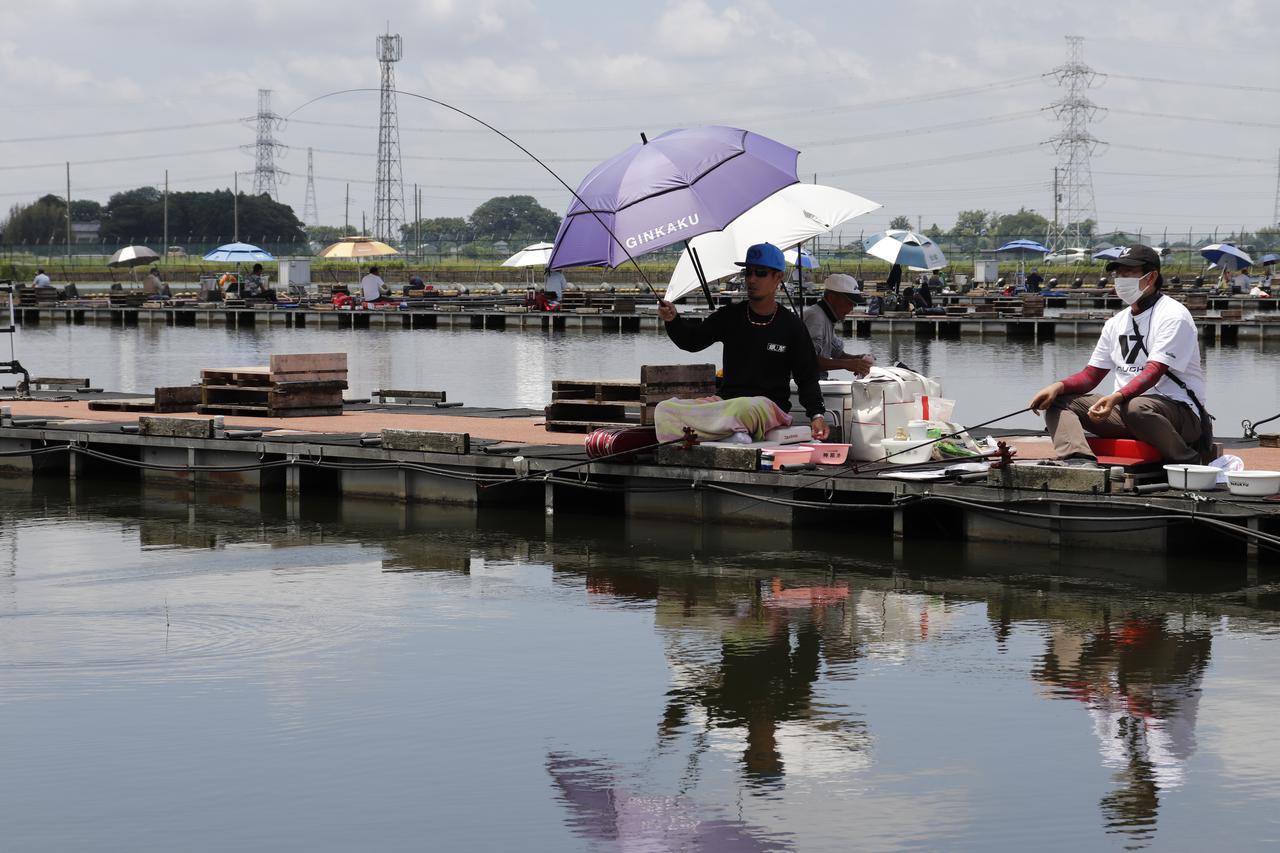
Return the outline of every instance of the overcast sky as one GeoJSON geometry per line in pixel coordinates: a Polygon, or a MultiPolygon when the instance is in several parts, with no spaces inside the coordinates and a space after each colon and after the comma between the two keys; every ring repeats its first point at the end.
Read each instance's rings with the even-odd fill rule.
{"type": "MultiPolygon", "coordinates": [[[[1067,58],[1066,34],[1085,36],[1085,61],[1102,75],[1089,96],[1108,111],[1090,129],[1110,145],[1091,160],[1098,217],[1103,227],[1186,234],[1187,228],[1232,230],[1273,223],[1280,144],[1280,35],[1266,4],[1247,0],[1205,6],[1185,0],[1075,3],[1069,16],[1058,3],[916,0],[908,5],[767,0],[679,0],[621,3],[575,0],[437,0],[349,3],[326,0],[206,3],[56,0],[28,3],[0,0],[0,206],[29,201],[47,192],[65,194],[65,161],[71,161],[72,197],[105,201],[113,191],[162,182],[167,167],[173,191],[230,187],[237,171],[242,189],[253,188],[253,124],[258,88],[271,89],[274,111],[291,117],[276,133],[287,148],[276,165],[290,174],[278,194],[302,216],[307,147],[313,147],[320,222],[341,225],[348,182],[353,223],[372,213],[378,114],[377,91],[307,101],[337,90],[380,85],[374,38],[387,27],[403,36],[404,58],[395,68],[397,88],[450,102],[507,131],[574,185],[593,166],[649,132],[718,122],[748,128],[799,148],[801,176],[857,192],[885,204],[850,230],[876,230],[898,213],[950,228],[959,209],[1034,210],[1051,215],[1055,120],[1044,108],[1062,94],[1044,75],[1067,58]]],[[[430,103],[398,98],[407,216],[412,214],[412,185],[421,185],[426,216],[465,215],[493,194],[528,193],[562,214],[570,196],[548,175],[501,139],[430,103]]]]}

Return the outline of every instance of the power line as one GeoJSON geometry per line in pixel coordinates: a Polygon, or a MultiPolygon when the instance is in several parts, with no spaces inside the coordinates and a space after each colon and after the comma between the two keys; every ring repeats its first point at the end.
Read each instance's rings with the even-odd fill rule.
{"type": "MultiPolygon", "coordinates": [[[[601,132],[634,132],[647,126],[680,126],[738,122],[748,120],[753,122],[788,119],[814,115],[824,116],[884,107],[893,107],[937,100],[944,100],[1008,88],[1040,79],[1040,74],[993,83],[843,105],[837,104],[799,110],[765,113],[747,113],[732,117],[709,118],[705,115],[679,120],[664,118],[645,121],[637,120],[624,125],[532,127],[503,128],[505,132],[527,134],[555,134],[601,132]]],[[[484,134],[486,130],[475,128],[434,128],[401,126],[404,132],[451,134],[484,134]]],[[[313,120],[291,119],[294,123],[313,126],[367,130],[372,126],[353,123],[313,120]]]]}
{"type": "Polygon", "coordinates": [[[1178,80],[1131,75],[1108,74],[1108,79],[1114,79],[1148,83],[1223,89],[1275,94],[1280,94],[1280,87],[1253,86],[1238,84],[1228,84],[1199,81],[1178,80]]]}
{"type": "Polygon", "coordinates": [[[9,144],[57,141],[80,139],[109,137],[204,128],[237,124],[241,123],[241,119],[231,119],[206,122],[159,126],[119,130],[15,138],[7,139],[0,139],[0,144],[9,144]]]}
{"type": "Polygon", "coordinates": [[[842,176],[909,168],[916,168],[995,157],[1037,150],[1041,147],[1040,143],[1025,144],[933,158],[895,163],[862,166],[833,170],[815,169],[821,176],[842,176]]]}
{"type": "MultiPolygon", "coordinates": [[[[440,162],[457,162],[499,164],[497,163],[526,165],[531,162],[526,158],[470,157],[460,157],[429,155],[413,155],[401,154],[401,160],[410,160],[440,162]]],[[[309,146],[308,149],[320,153],[339,156],[368,157],[376,157],[375,153],[364,151],[355,151],[315,148],[309,146]]],[[[597,157],[567,158],[544,158],[547,162],[564,163],[587,163],[596,164],[607,158],[607,154],[597,157]]],[[[58,166],[64,165],[59,161],[58,166]]]]}
{"type": "MultiPolygon", "coordinates": [[[[839,80],[859,79],[859,75],[843,72],[835,72],[822,75],[812,75],[808,74],[786,78],[770,77],[770,83],[730,87],[710,88],[698,87],[690,89],[688,93],[704,99],[708,96],[742,92],[754,94],[772,89],[795,90],[800,87],[811,89],[815,84],[839,80]]],[[[518,103],[532,106],[541,104],[632,101],[649,100],[672,100],[672,93],[665,91],[657,93],[631,94],[627,93],[584,95],[567,93],[555,98],[531,98],[526,96],[504,97],[482,97],[468,99],[478,103],[518,103]]],[[[1038,79],[1040,75],[1027,75],[953,91],[952,97],[968,89],[976,93],[997,88],[1008,88],[1029,83],[1038,79]]]]}
{"type": "Polygon", "coordinates": [[[855,136],[797,142],[794,146],[806,151],[812,148],[827,147],[897,138],[914,135],[921,135],[1020,120],[1029,117],[1043,115],[1043,110],[1037,109],[974,118],[933,125],[864,134],[855,136]]]}
{"type": "MultiPolygon", "coordinates": [[[[793,146],[804,150],[896,138],[913,135],[920,135],[1019,120],[1044,114],[1044,109],[1038,108],[1011,113],[999,114],[938,124],[884,131],[856,136],[796,142],[793,146]]],[[[453,157],[420,155],[402,155],[403,159],[431,161],[527,164],[527,158],[453,157]]],[[[600,163],[606,156],[557,159],[548,157],[549,162],[568,163],[600,163]]],[[[364,152],[316,148],[315,151],[342,156],[353,156],[368,157],[374,155],[364,152]]]]}
{"type": "MultiPolygon", "coordinates": [[[[503,193],[519,192],[534,193],[561,192],[569,192],[562,187],[550,185],[534,187],[491,186],[440,184],[419,184],[420,187],[431,189],[462,190],[472,190],[503,193]]],[[[358,184],[363,185],[375,185],[375,181],[348,177],[321,175],[314,175],[314,180],[321,181],[358,184]]],[[[302,176],[282,170],[282,174],[298,177],[302,176]]]]}
{"type": "Polygon", "coordinates": [[[1224,125],[1273,129],[1280,129],[1280,123],[1258,122],[1223,118],[1218,116],[1202,116],[1182,115],[1112,108],[1108,108],[1109,112],[1118,114],[1136,116],[1206,123],[1217,125],[1224,125]]]}
{"type": "MultiPolygon", "coordinates": [[[[201,156],[214,153],[223,153],[242,150],[241,145],[204,149],[198,149],[172,153],[137,155],[87,160],[70,161],[72,166],[102,165],[116,163],[201,156]]],[[[31,170],[45,168],[64,168],[67,161],[61,160],[57,162],[13,165],[13,164],[0,165],[0,171],[31,170]]]]}
{"type": "MultiPolygon", "coordinates": [[[[99,192],[113,192],[138,188],[137,183],[80,187],[75,188],[78,193],[99,192]]],[[[201,183],[226,179],[227,173],[221,172],[214,174],[196,176],[179,180],[171,180],[170,183],[179,185],[201,183]]],[[[0,192],[0,197],[23,197],[40,196],[50,192],[49,187],[37,189],[21,191],[0,192]]],[[[226,191],[230,192],[230,188],[226,187],[226,191]]],[[[218,190],[211,190],[207,192],[215,192],[218,190]]]]}
{"type": "Polygon", "coordinates": [[[1236,162],[1273,164],[1272,160],[1268,158],[1251,158],[1204,152],[1194,152],[1146,146],[1131,145],[1120,143],[1110,143],[1110,147],[1119,149],[1153,153],[1159,153],[1236,162]]]}

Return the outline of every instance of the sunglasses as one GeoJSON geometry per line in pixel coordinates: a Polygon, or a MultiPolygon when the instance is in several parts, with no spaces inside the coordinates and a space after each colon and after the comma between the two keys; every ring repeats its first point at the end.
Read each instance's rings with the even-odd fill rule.
{"type": "Polygon", "coordinates": [[[761,278],[769,276],[778,271],[767,267],[746,266],[743,270],[744,276],[761,278]]]}

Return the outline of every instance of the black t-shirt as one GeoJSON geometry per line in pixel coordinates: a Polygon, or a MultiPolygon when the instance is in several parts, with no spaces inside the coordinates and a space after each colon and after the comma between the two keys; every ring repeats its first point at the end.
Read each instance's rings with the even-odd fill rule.
{"type": "Polygon", "coordinates": [[[789,383],[793,377],[799,390],[800,400],[809,418],[824,413],[825,408],[818,380],[818,367],[815,351],[807,329],[795,314],[779,304],[772,319],[755,315],[746,301],[722,307],[703,320],[692,320],[679,315],[665,326],[669,338],[681,349],[692,352],[701,351],[717,341],[723,344],[724,376],[720,391],[722,398],[765,396],[772,400],[784,411],[790,411],[791,405],[789,383]]]}

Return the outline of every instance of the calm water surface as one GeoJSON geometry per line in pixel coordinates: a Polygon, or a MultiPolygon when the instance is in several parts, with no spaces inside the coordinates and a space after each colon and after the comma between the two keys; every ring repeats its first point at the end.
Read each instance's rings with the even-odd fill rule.
{"type": "MultiPolygon", "coordinates": [[[[348,351],[353,396],[378,388],[445,390],[450,399],[483,406],[542,408],[549,400],[552,379],[595,378],[639,379],[639,364],[721,362],[719,344],[697,354],[679,351],[659,331],[636,333],[427,330],[254,329],[80,326],[50,324],[22,328],[16,338],[18,358],[37,376],[86,376],[105,389],[150,392],[154,386],[198,382],[200,368],[265,364],[270,353],[348,351]]],[[[1045,344],[994,337],[958,340],[919,340],[912,336],[879,336],[846,342],[850,352],[872,351],[883,365],[898,360],[941,381],[944,394],[957,400],[956,419],[970,425],[1022,408],[1038,388],[1084,367],[1095,340],[1066,338],[1045,344]]],[[[1260,420],[1280,411],[1280,383],[1275,381],[1280,355],[1273,342],[1268,352],[1256,342],[1233,346],[1210,346],[1204,352],[1216,432],[1222,436],[1239,436],[1241,419],[1260,420]]],[[[1043,421],[1029,414],[1001,423],[1008,427],[1038,427],[1043,421]]]]}
{"type": "Polygon", "coordinates": [[[5,483],[0,509],[0,849],[25,851],[248,850],[780,850],[1273,849],[1280,837],[1280,654],[1280,597],[1227,566],[1064,556],[1036,550],[910,543],[897,555],[886,540],[814,533],[700,529],[607,519],[509,517],[436,507],[304,503],[300,518],[283,518],[251,496],[131,488],[67,496],[66,485],[5,483]]]}

